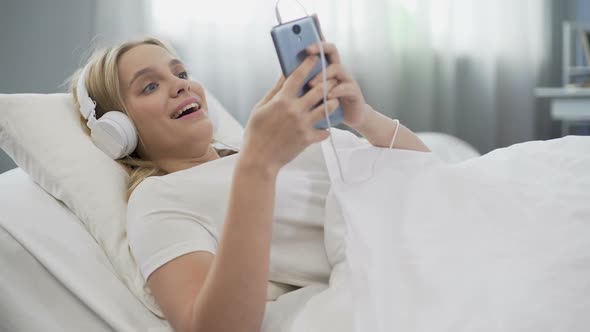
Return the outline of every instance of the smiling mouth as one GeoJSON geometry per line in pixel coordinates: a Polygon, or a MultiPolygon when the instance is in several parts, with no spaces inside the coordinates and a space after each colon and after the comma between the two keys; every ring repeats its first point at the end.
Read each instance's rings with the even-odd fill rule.
{"type": "Polygon", "coordinates": [[[174,119],[178,119],[198,111],[201,107],[198,103],[193,103],[188,105],[178,112],[174,118],[174,119]]]}

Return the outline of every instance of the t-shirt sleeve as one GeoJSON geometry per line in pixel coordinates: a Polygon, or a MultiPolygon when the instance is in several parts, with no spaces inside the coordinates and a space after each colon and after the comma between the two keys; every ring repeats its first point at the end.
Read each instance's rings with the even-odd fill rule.
{"type": "Polygon", "coordinates": [[[197,251],[216,252],[217,242],[215,238],[203,225],[197,216],[178,205],[177,196],[169,184],[156,178],[147,178],[135,189],[129,200],[127,215],[127,234],[130,248],[135,259],[145,280],[158,268],[173,259],[188,253],[197,251]]]}

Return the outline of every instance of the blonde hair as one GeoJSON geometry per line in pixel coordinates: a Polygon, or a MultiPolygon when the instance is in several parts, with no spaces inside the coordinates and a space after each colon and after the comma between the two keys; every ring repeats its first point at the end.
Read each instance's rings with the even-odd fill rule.
{"type": "MultiPolygon", "coordinates": [[[[130,41],[108,48],[95,51],[88,62],[89,69],[86,76],[86,85],[89,96],[96,102],[96,115],[97,119],[107,112],[112,111],[119,111],[124,113],[131,117],[125,106],[121,93],[118,75],[119,70],[118,62],[122,55],[134,47],[147,44],[160,46],[176,57],[176,52],[164,42],[156,38],[148,37],[143,39],[134,41],[130,41]]],[[[131,155],[116,161],[125,168],[130,175],[127,192],[127,199],[133,191],[145,178],[156,175],[165,175],[165,171],[160,168],[152,161],[141,159],[136,149],[131,155]]],[[[80,108],[76,93],[76,86],[82,69],[78,69],[72,76],[70,82],[70,89],[72,93],[76,107],[80,108]]],[[[86,125],[86,121],[81,114],[80,119],[87,134],[90,133],[86,125]]]]}

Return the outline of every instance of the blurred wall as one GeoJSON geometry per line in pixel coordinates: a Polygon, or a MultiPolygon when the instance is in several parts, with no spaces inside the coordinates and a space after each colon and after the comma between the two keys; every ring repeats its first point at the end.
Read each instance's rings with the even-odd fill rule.
{"type": "MultiPolygon", "coordinates": [[[[0,93],[53,93],[66,91],[67,87],[61,85],[77,67],[92,38],[94,22],[93,7],[94,0],[55,0],[49,1],[35,0],[0,0],[0,82],[0,93]]],[[[0,173],[15,167],[13,161],[0,150],[0,173]]]]}
{"type": "MultiPolygon", "coordinates": [[[[89,55],[90,50],[141,34],[144,30],[144,19],[149,12],[149,1],[135,0],[0,0],[0,78],[0,93],[47,93],[66,92],[68,88],[64,83],[74,71],[89,55]]],[[[0,174],[16,166],[10,158],[0,150],[0,174]]]]}

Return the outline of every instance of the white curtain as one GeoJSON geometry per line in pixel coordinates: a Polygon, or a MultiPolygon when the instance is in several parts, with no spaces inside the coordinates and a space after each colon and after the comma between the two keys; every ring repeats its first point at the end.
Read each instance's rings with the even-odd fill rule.
{"type": "Polygon", "coordinates": [[[91,16],[94,22],[90,22],[90,26],[93,32],[93,37],[91,43],[91,48],[99,48],[121,42],[131,39],[140,38],[146,34],[148,30],[147,25],[152,25],[151,14],[151,4],[149,1],[137,0],[92,0],[90,2],[91,16]]]}
{"type": "MultiPolygon", "coordinates": [[[[398,118],[414,131],[438,131],[455,135],[471,143],[481,152],[534,138],[535,122],[533,91],[542,70],[547,69],[550,52],[550,0],[335,0],[300,0],[310,13],[318,13],[325,37],[339,48],[344,63],[361,85],[368,103],[385,114],[398,118]]],[[[152,0],[147,26],[153,34],[163,37],[172,43],[189,66],[193,76],[216,94],[241,123],[245,123],[253,106],[275,82],[281,72],[270,35],[270,28],[275,25],[274,0],[233,0],[217,1],[171,0],[152,0]]],[[[294,0],[283,0],[280,6],[284,21],[304,15],[294,0]]]]}

